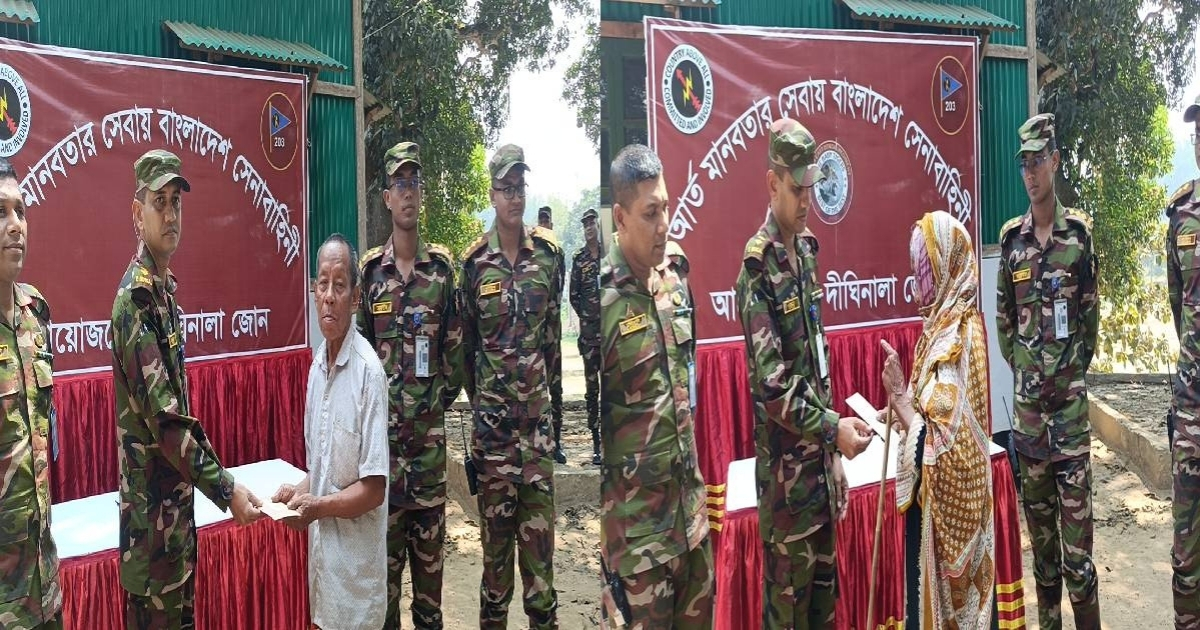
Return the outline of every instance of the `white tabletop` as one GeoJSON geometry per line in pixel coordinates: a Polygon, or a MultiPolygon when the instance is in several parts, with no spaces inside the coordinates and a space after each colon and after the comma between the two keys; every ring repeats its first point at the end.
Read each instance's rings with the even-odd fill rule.
{"type": "MultiPolygon", "coordinates": [[[[755,507],[757,503],[755,480],[755,458],[749,458],[731,462],[728,468],[726,484],[726,512],[755,507]]],[[[876,434],[866,450],[852,460],[840,455],[850,488],[879,483],[882,469],[884,446],[883,439],[876,434]]],[[[887,479],[894,479],[896,475],[897,454],[901,447],[894,438],[889,447],[889,456],[887,466],[887,479]]],[[[1003,448],[989,441],[991,455],[1004,452],[1003,448]]]]}
{"type": "MultiPolygon", "coordinates": [[[[116,548],[118,544],[119,522],[119,505],[117,492],[103,494],[52,505],[52,532],[60,559],[64,559],[116,548]]],[[[260,499],[268,500],[282,483],[297,483],[306,475],[303,471],[282,460],[275,459],[240,466],[229,469],[237,481],[245,486],[260,499]]],[[[207,497],[198,491],[194,493],[196,526],[201,527],[233,518],[229,513],[219,511],[207,497]]]]}

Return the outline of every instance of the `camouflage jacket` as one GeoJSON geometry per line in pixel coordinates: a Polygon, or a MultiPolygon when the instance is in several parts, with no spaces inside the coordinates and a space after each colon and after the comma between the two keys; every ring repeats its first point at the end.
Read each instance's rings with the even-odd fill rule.
{"type": "Polygon", "coordinates": [[[413,508],[431,507],[445,503],[446,461],[445,410],[456,397],[460,387],[461,331],[455,302],[454,266],[450,252],[443,246],[419,240],[412,275],[408,280],[402,278],[396,266],[393,246],[390,238],[386,245],[369,250],[361,259],[362,299],[356,320],[359,332],[375,349],[388,376],[389,396],[390,501],[393,506],[413,508]],[[422,355],[422,374],[417,371],[419,351],[422,355]]]}
{"type": "Polygon", "coordinates": [[[580,324],[579,340],[590,346],[599,346],[600,340],[599,275],[600,259],[592,256],[587,246],[583,246],[573,257],[569,295],[570,304],[579,318],[580,324]]]}
{"type": "Polygon", "coordinates": [[[755,413],[756,477],[761,535],[766,542],[788,543],[803,539],[830,521],[830,505],[826,474],[826,458],[834,454],[839,414],[831,409],[828,351],[821,318],[822,286],[817,279],[816,238],[796,238],[798,270],[793,271],[775,218],[772,214],[746,245],[735,290],[744,334],[755,413]]]}
{"type": "Polygon", "coordinates": [[[121,584],[126,591],[140,595],[156,595],[174,590],[190,579],[195,566],[196,548],[193,490],[198,487],[220,510],[227,510],[233,493],[234,477],[222,467],[199,421],[191,415],[185,366],[184,334],[174,294],[178,283],[168,270],[166,280],[154,275],[155,262],[145,253],[131,262],[120,283],[113,306],[110,331],[112,351],[118,447],[120,512],[119,567],[121,584]]]}
{"type": "Polygon", "coordinates": [[[561,373],[554,368],[561,365],[561,328],[560,309],[562,272],[557,268],[560,250],[549,232],[536,226],[524,232],[515,264],[510,264],[500,249],[499,235],[494,228],[465,249],[459,295],[463,335],[464,385],[475,412],[472,455],[479,473],[527,482],[552,478],[553,466],[552,400],[561,400],[561,373]]]}
{"type": "Polygon", "coordinates": [[[693,303],[684,271],[669,258],[653,271],[653,285],[649,291],[633,276],[619,246],[612,247],[600,272],[601,328],[601,432],[603,465],[601,475],[601,551],[609,570],[625,577],[657,567],[699,545],[707,535],[706,488],[700,472],[693,423],[695,352],[693,303]]]}
{"type": "Polygon", "coordinates": [[[1019,453],[1037,459],[1074,457],[1085,453],[1090,449],[1088,407],[1085,379],[1095,348],[1098,326],[1097,263],[1093,250],[1090,217],[1079,211],[1058,204],[1051,236],[1043,249],[1036,239],[1030,211],[1005,223],[1000,232],[1001,255],[998,276],[997,303],[998,341],[1002,354],[1015,373],[1015,407],[1014,444],[1019,453]],[[1064,309],[1065,322],[1056,325],[1056,309],[1064,309]],[[1065,336],[1055,332],[1060,325],[1066,327],[1065,336]]]}
{"type": "Polygon", "coordinates": [[[1175,192],[1167,209],[1169,222],[1166,249],[1168,289],[1172,314],[1180,345],[1180,352],[1173,384],[1175,423],[1175,432],[1200,445],[1200,241],[1200,192],[1194,191],[1195,183],[1190,181],[1175,192]]]}
{"type": "Polygon", "coordinates": [[[4,577],[0,581],[0,628],[36,627],[49,620],[62,608],[62,596],[58,580],[59,562],[51,530],[51,506],[49,470],[53,384],[49,305],[32,285],[17,283],[15,287],[16,325],[0,323],[0,407],[4,411],[0,423],[0,563],[4,577]],[[30,591],[36,577],[41,582],[41,601],[32,598],[30,591]]]}

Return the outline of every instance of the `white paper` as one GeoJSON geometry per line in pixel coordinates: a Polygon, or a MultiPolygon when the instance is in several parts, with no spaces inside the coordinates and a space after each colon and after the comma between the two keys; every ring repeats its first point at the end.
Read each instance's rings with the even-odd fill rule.
{"type": "MultiPolygon", "coordinates": [[[[880,412],[873,407],[861,394],[857,392],[845,400],[853,412],[866,422],[879,437],[886,439],[886,432],[889,429],[879,420],[880,412]]],[[[900,436],[896,431],[892,430],[892,444],[900,444],[900,436]]]]}
{"type": "Polygon", "coordinates": [[[268,501],[264,501],[259,510],[264,514],[277,521],[284,518],[300,516],[299,512],[287,508],[286,504],[277,502],[268,501]]]}

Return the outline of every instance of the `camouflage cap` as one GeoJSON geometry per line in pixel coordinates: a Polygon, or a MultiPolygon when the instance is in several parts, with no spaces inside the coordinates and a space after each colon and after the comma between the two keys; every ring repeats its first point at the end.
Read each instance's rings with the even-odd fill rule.
{"type": "Polygon", "coordinates": [[[1200,115],[1200,95],[1198,95],[1194,102],[1185,109],[1184,114],[1184,121],[1188,123],[1194,122],[1200,115]]]}
{"type": "Polygon", "coordinates": [[[582,215],[581,219],[581,223],[585,224],[590,221],[596,221],[598,218],[598,211],[594,208],[588,208],[582,215]]]}
{"type": "Polygon", "coordinates": [[[400,142],[390,148],[385,155],[385,172],[389,178],[403,165],[410,163],[420,169],[419,152],[419,147],[417,143],[413,142],[400,142]]]}
{"type": "Polygon", "coordinates": [[[1021,141],[1020,147],[1017,153],[1018,159],[1023,152],[1039,152],[1054,140],[1055,136],[1054,125],[1054,115],[1050,113],[1036,115],[1027,120],[1018,130],[1018,134],[1021,141]]]}
{"type": "Polygon", "coordinates": [[[136,189],[140,190],[144,187],[152,191],[157,191],[170,182],[176,179],[180,180],[180,186],[183,191],[190,192],[190,184],[181,173],[181,161],[176,155],[168,151],[160,149],[155,149],[146,152],[135,161],[134,168],[136,180],[136,189]]]}
{"type": "Polygon", "coordinates": [[[544,218],[549,219],[552,217],[552,208],[549,206],[541,206],[538,211],[538,219],[544,218]]]}
{"type": "Polygon", "coordinates": [[[489,171],[493,180],[498,180],[504,178],[513,167],[520,166],[527,170],[531,170],[528,165],[524,162],[524,153],[522,148],[514,144],[507,144],[498,148],[492,157],[489,163],[489,171]]]}
{"type": "Polygon", "coordinates": [[[814,163],[815,152],[817,144],[811,133],[799,122],[790,118],[781,118],[772,123],[769,130],[769,146],[768,157],[771,164],[788,170],[798,186],[808,187],[824,179],[824,174],[814,163]]]}

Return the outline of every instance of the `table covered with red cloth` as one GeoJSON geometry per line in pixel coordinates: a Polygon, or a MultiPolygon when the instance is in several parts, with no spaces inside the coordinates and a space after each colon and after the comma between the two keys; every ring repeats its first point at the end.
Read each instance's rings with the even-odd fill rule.
{"type": "MultiPolygon", "coordinates": [[[[228,467],[278,458],[303,468],[305,457],[303,422],[305,391],[312,353],[308,348],[244,357],[189,362],[187,368],[192,416],[198,417],[222,464],[228,467]]],[[[117,447],[113,375],[110,370],[94,373],[55,377],[54,394],[60,450],[58,459],[51,462],[51,501],[59,503],[117,490],[118,484],[117,447]]]]}
{"type": "MultiPolygon", "coordinates": [[[[274,630],[308,630],[309,618],[306,534],[293,531],[267,517],[249,526],[240,527],[197,492],[196,516],[198,525],[197,564],[195,576],[195,619],[197,628],[226,629],[268,628],[274,630]]],[[[118,511],[115,492],[53,506],[53,531],[61,556],[59,580],[63,591],[64,628],[83,630],[117,630],[125,628],[124,613],[125,592],[119,583],[116,543],[118,511]]],[[[231,469],[237,479],[261,498],[269,498],[280,482],[297,482],[304,473],[278,460],[231,469]]]]}
{"type": "MultiPolygon", "coordinates": [[[[895,482],[893,477],[887,482],[877,585],[874,624],[866,623],[872,549],[879,491],[878,482],[851,487],[846,518],[837,524],[838,597],[836,606],[837,628],[841,630],[891,629],[904,627],[904,601],[905,561],[904,520],[895,507],[895,482]]],[[[759,532],[757,508],[750,507],[725,513],[721,533],[714,548],[716,587],[715,630],[754,630],[761,626],[762,576],[762,542],[759,532]]],[[[995,502],[995,544],[997,600],[1001,630],[1025,628],[1020,538],[1016,495],[1009,463],[1004,451],[992,454],[993,490],[995,502]]]]}
{"type": "MultiPolygon", "coordinates": [[[[754,456],[754,419],[745,348],[743,341],[700,345],[697,349],[697,399],[695,415],[695,429],[700,468],[707,486],[710,523],[714,534],[719,538],[724,510],[726,473],[730,462],[754,456]]],[[[844,400],[856,392],[880,409],[887,397],[880,377],[885,355],[878,341],[885,339],[897,350],[906,373],[910,371],[914,348],[922,330],[922,322],[915,321],[828,332],[830,352],[829,367],[833,408],[844,415],[851,414],[844,400]]]]}

